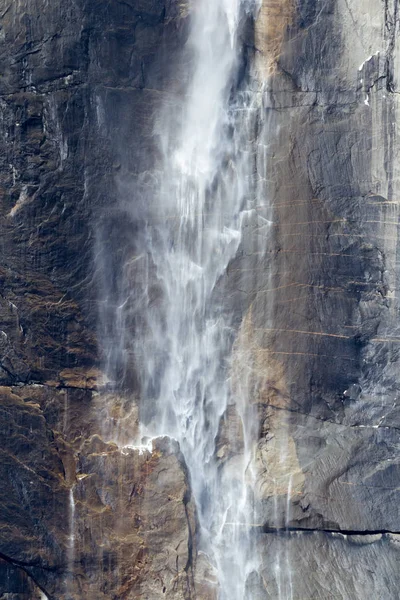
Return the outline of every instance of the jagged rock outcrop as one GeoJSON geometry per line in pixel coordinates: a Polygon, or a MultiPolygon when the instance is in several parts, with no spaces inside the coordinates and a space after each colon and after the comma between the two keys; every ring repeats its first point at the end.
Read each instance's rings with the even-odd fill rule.
{"type": "MultiPolygon", "coordinates": [[[[135,255],[135,235],[140,227],[147,186],[156,158],[154,117],[170,90],[179,90],[186,74],[179,55],[185,41],[187,8],[184,2],[153,0],[51,2],[43,0],[3,1],[0,9],[1,111],[0,194],[1,263],[0,268],[0,470],[3,482],[0,494],[0,599],[49,598],[215,598],[215,577],[204,556],[196,560],[196,518],[185,468],[177,446],[163,439],[152,450],[127,448],[137,429],[137,375],[115,364],[131,394],[117,396],[107,390],[99,339],[118,337],[119,331],[103,331],[97,324],[101,275],[95,271],[98,227],[111,245],[103,263],[104,293],[117,300],[123,257],[135,255]],[[138,214],[124,212],[124,200],[134,192],[138,214]]],[[[400,468],[398,454],[400,363],[398,256],[398,40],[399,10],[397,1],[266,1],[246,42],[262,81],[269,80],[264,94],[265,124],[259,139],[266,148],[265,206],[257,206],[258,221],[249,221],[238,256],[229,268],[225,282],[238,331],[235,349],[238,378],[241,360],[252,366],[247,386],[260,417],[260,437],[255,464],[257,470],[255,530],[263,565],[251,584],[253,597],[276,599],[281,592],[294,599],[397,598],[398,590],[400,468]],[[290,578],[276,578],[276,559],[290,566],[290,578]]],[[[242,451],[241,426],[233,410],[221,423],[218,447],[222,462],[242,451]]],[[[131,277],[140,284],[140,260],[131,265],[131,277]]]]}

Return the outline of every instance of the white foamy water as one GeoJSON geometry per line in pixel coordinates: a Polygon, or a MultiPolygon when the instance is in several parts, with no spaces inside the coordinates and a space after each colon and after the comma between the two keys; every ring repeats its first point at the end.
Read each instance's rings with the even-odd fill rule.
{"type": "MultiPolygon", "coordinates": [[[[134,360],[139,377],[141,433],[143,439],[166,435],[178,441],[188,468],[200,526],[199,547],[215,568],[219,583],[220,600],[252,600],[252,593],[246,583],[259,564],[250,537],[254,525],[251,503],[251,455],[253,451],[255,429],[248,397],[231,389],[231,356],[238,325],[228,297],[232,292],[226,280],[227,269],[241,245],[243,229],[255,215],[253,207],[266,200],[257,196],[256,165],[263,163],[258,153],[256,129],[260,119],[262,94],[250,90],[242,71],[240,29],[246,14],[257,9],[251,0],[196,0],[191,7],[191,25],[187,47],[188,82],[184,97],[167,103],[155,118],[154,133],[160,153],[153,178],[154,194],[147,209],[148,215],[137,242],[138,254],[125,265],[124,280],[119,283],[120,299],[115,305],[114,326],[119,335],[109,340],[106,352],[110,370],[122,364],[125,373],[130,367],[126,357],[127,339],[134,336],[134,360]],[[221,436],[221,424],[229,408],[226,457],[218,455],[218,441],[221,436]],[[140,323],[133,334],[127,323],[126,307],[133,299],[140,323]],[[139,292],[128,278],[134,261],[141,266],[142,279],[139,292]],[[240,451],[229,454],[229,445],[239,441],[229,438],[229,431],[243,431],[240,451]]],[[[263,168],[258,177],[266,176],[263,168]]]]}
{"type": "Polygon", "coordinates": [[[178,123],[166,108],[158,118],[156,129],[162,151],[160,187],[157,202],[157,222],[150,221],[146,230],[147,251],[159,282],[161,299],[153,304],[149,297],[145,316],[148,334],[138,342],[137,353],[141,353],[145,371],[142,381],[142,403],[148,407],[143,432],[150,436],[168,435],[178,440],[190,472],[191,484],[198,511],[200,526],[200,547],[215,567],[219,582],[220,598],[224,600],[242,600],[247,596],[246,579],[254,567],[250,544],[251,513],[245,474],[251,450],[250,434],[243,411],[246,401],[233,398],[230,386],[230,357],[234,335],[232,315],[224,302],[224,276],[241,243],[242,221],[247,216],[248,200],[253,190],[254,150],[253,143],[257,100],[247,89],[235,89],[239,66],[238,26],[246,7],[238,0],[201,0],[193,5],[191,33],[189,39],[193,71],[178,123]],[[222,466],[216,457],[216,443],[222,417],[230,404],[237,404],[237,411],[244,421],[244,452],[222,466]]]}

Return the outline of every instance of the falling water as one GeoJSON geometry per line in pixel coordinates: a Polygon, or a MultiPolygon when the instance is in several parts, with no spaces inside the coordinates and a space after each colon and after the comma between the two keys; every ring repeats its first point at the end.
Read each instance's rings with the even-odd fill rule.
{"type": "MultiPolygon", "coordinates": [[[[290,550],[290,544],[286,542],[286,569],[289,588],[287,596],[288,600],[293,600],[293,585],[291,569],[290,550]]],[[[286,533],[288,533],[288,525],[290,521],[291,495],[292,491],[293,477],[290,473],[289,478],[287,493],[285,522],[286,526],[286,533]]]]}
{"type": "Polygon", "coordinates": [[[69,493],[69,528],[68,551],[68,563],[67,586],[67,592],[69,592],[71,587],[74,573],[75,551],[75,510],[76,510],[74,494],[74,487],[71,487],[69,493]]]}
{"type": "Polygon", "coordinates": [[[157,201],[158,223],[149,222],[146,232],[147,251],[159,282],[161,300],[153,304],[149,296],[146,310],[147,334],[138,344],[137,353],[142,352],[145,370],[142,382],[143,404],[152,410],[143,411],[144,433],[151,436],[168,435],[178,440],[190,472],[193,493],[197,503],[201,533],[200,546],[215,566],[218,574],[221,599],[243,600],[251,563],[249,559],[249,511],[245,474],[250,448],[244,431],[246,453],[222,469],[216,457],[216,443],[221,421],[228,406],[234,403],[229,384],[229,358],[234,335],[232,318],[224,304],[223,278],[240,245],[242,223],[246,216],[247,202],[252,186],[253,159],[251,143],[256,113],[253,96],[245,89],[235,89],[240,65],[238,36],[239,24],[246,6],[238,0],[203,0],[194,6],[189,43],[193,58],[193,72],[178,126],[166,108],[156,127],[162,151],[162,180],[157,201]]]}
{"type": "Polygon", "coordinates": [[[231,387],[231,355],[237,327],[232,306],[225,302],[228,294],[226,271],[241,245],[243,228],[250,219],[255,204],[256,127],[259,120],[261,94],[252,92],[244,74],[240,36],[242,23],[257,9],[253,0],[198,0],[192,4],[188,46],[190,75],[183,103],[166,104],[156,120],[155,131],[161,156],[153,177],[159,182],[147,209],[147,219],[138,238],[139,252],[133,260],[143,263],[141,285],[134,290],[129,277],[132,259],[124,270],[124,281],[120,283],[120,300],[115,307],[115,330],[120,333],[108,350],[109,368],[126,362],[126,339],[129,334],[127,311],[128,300],[135,296],[141,323],[135,327],[134,363],[139,364],[141,440],[166,435],[178,441],[189,470],[193,495],[196,502],[200,529],[199,547],[217,570],[220,600],[252,600],[247,583],[256,563],[250,542],[252,518],[249,484],[253,429],[253,421],[247,398],[237,397],[231,387]],[[222,422],[233,418],[240,421],[243,438],[241,451],[225,460],[218,456],[217,447],[222,422]]]}

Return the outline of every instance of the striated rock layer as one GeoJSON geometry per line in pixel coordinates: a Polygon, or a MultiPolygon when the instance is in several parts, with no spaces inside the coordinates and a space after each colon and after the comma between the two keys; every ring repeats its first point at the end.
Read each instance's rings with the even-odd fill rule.
{"type": "MultiPolygon", "coordinates": [[[[98,328],[98,281],[110,298],[117,298],[119,276],[127,256],[133,256],[142,207],[138,199],[136,222],[124,217],[123,207],[133,185],[142,199],[156,156],[153,136],[154,116],[173,91],[178,93],[186,73],[179,54],[186,40],[188,7],[185,2],[156,0],[49,2],[45,0],[2,1],[0,8],[1,103],[0,204],[1,251],[0,276],[0,470],[3,482],[0,494],[0,599],[17,600],[46,597],[50,599],[215,598],[215,576],[204,557],[196,555],[196,517],[187,472],[175,442],[158,439],[152,449],[131,447],[137,428],[137,375],[116,364],[125,384],[118,396],[108,390],[101,351],[103,339],[118,341],[117,330],[98,328]],[[107,233],[110,250],[101,275],[94,270],[98,227],[107,233]]],[[[337,0],[263,1],[257,21],[245,42],[258,75],[265,111],[259,141],[266,149],[265,201],[256,207],[259,218],[250,224],[224,283],[238,328],[233,361],[238,382],[243,364],[250,373],[246,388],[259,413],[260,437],[253,466],[256,470],[254,548],[262,556],[262,566],[249,585],[249,597],[305,599],[396,598],[398,594],[400,461],[398,452],[400,361],[398,258],[398,3],[337,0]],[[260,225],[264,216],[273,221],[268,231],[260,225]]],[[[233,410],[222,424],[216,444],[222,461],[242,451],[241,426],[233,410]]],[[[132,278],[141,279],[140,261],[132,263],[132,278]]]]}

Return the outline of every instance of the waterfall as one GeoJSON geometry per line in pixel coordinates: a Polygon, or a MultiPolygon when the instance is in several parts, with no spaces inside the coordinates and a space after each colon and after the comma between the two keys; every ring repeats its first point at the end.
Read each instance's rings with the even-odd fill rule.
{"type": "Polygon", "coordinates": [[[67,550],[68,568],[68,572],[66,578],[66,590],[67,594],[72,593],[74,585],[75,541],[75,515],[76,509],[74,493],[74,486],[72,486],[69,491],[69,527],[68,546],[67,550]]]}
{"type": "MultiPolygon", "coordinates": [[[[167,103],[155,118],[154,133],[160,153],[152,175],[153,187],[140,230],[136,235],[136,255],[125,262],[114,303],[114,338],[108,340],[107,365],[118,379],[118,367],[124,376],[130,367],[126,349],[134,327],[133,353],[140,387],[140,439],[134,442],[138,447],[154,437],[167,436],[177,439],[189,471],[191,488],[196,504],[200,530],[199,549],[214,566],[218,579],[220,600],[251,600],[250,579],[257,562],[251,540],[253,524],[250,465],[254,442],[254,416],[247,399],[231,387],[232,350],[241,318],[226,300],[231,292],[227,286],[227,269],[241,246],[243,228],[250,224],[257,205],[255,175],[257,164],[257,128],[260,118],[262,94],[252,89],[242,58],[241,26],[258,8],[251,0],[200,0],[192,4],[189,36],[186,50],[188,74],[184,95],[167,103]],[[141,279],[133,284],[130,277],[132,265],[141,263],[141,279]],[[128,311],[137,311],[134,320],[128,311]]],[[[111,295],[105,294],[105,313],[111,295]]]]}
{"type": "Polygon", "coordinates": [[[194,4],[189,44],[192,54],[192,74],[178,123],[173,119],[168,106],[158,119],[156,130],[162,152],[160,187],[155,207],[158,219],[147,224],[146,233],[147,254],[156,271],[161,300],[153,302],[149,296],[144,316],[146,323],[146,336],[138,341],[137,354],[141,353],[143,367],[142,388],[144,411],[143,434],[151,436],[169,435],[178,441],[189,469],[192,487],[198,510],[201,532],[200,547],[214,565],[218,574],[221,599],[243,600],[249,567],[249,511],[245,473],[251,449],[247,439],[248,430],[240,403],[236,401],[236,410],[244,428],[244,452],[223,466],[216,455],[216,441],[228,407],[235,405],[229,382],[229,360],[234,334],[232,316],[224,305],[224,276],[241,243],[241,225],[247,214],[247,201],[252,188],[253,160],[251,143],[256,113],[253,96],[247,89],[235,89],[239,67],[238,28],[245,6],[237,0],[203,0],[194,4]]]}

